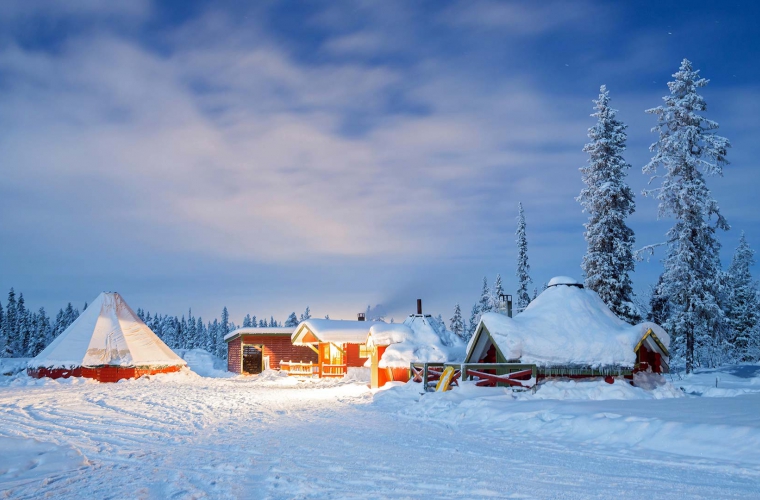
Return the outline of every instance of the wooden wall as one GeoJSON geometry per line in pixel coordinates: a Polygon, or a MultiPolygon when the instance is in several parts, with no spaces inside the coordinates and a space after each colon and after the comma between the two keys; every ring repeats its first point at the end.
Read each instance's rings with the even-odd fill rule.
{"type": "Polygon", "coordinates": [[[364,357],[365,358],[360,357],[360,348],[359,344],[343,344],[346,352],[346,363],[347,367],[362,367],[366,362],[368,358],[364,357]]]}
{"type": "Polygon", "coordinates": [[[240,373],[241,369],[241,342],[247,345],[263,345],[263,356],[269,356],[269,369],[280,369],[280,361],[307,362],[317,363],[318,357],[316,353],[309,348],[304,346],[294,346],[291,342],[291,335],[244,335],[239,338],[228,342],[228,371],[236,373],[240,373]]]}

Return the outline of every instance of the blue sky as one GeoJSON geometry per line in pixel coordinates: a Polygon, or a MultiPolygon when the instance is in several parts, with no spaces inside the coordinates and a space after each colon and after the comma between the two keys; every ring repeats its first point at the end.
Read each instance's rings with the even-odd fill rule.
{"type": "MultiPolygon", "coordinates": [[[[712,117],[732,144],[725,176],[708,181],[733,229],[722,236],[725,266],[744,229],[753,248],[760,248],[757,190],[760,122],[760,5],[756,2],[538,2],[454,1],[442,2],[181,2],[5,1],[0,5],[0,290],[22,290],[32,307],[88,302],[102,290],[119,290],[133,306],[181,315],[188,307],[209,318],[226,305],[237,322],[247,313],[284,315],[310,306],[315,315],[349,318],[369,304],[381,304],[398,319],[412,310],[415,298],[422,297],[427,311],[449,318],[456,301],[468,310],[477,298],[482,277],[501,273],[509,292],[516,288],[514,230],[519,200],[526,208],[530,262],[536,287],[558,274],[580,277],[585,216],[574,199],[582,187],[579,173],[593,100],[606,83],[620,118],[629,125],[629,180],[637,194],[637,212],[629,219],[640,246],[659,242],[672,221],[656,219],[656,203],[639,195],[649,179],[640,170],[648,160],[654,119],[643,110],[659,105],[682,58],[689,58],[712,83],[703,91],[712,117]]],[[[634,286],[642,294],[662,270],[658,255],[637,267],[634,286]]]]}

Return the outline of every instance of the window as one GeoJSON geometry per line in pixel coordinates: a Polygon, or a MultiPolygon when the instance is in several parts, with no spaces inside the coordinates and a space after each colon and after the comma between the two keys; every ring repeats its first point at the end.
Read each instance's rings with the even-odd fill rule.
{"type": "Polygon", "coordinates": [[[365,344],[360,344],[359,347],[359,357],[362,358],[369,358],[371,354],[371,349],[365,344]]]}

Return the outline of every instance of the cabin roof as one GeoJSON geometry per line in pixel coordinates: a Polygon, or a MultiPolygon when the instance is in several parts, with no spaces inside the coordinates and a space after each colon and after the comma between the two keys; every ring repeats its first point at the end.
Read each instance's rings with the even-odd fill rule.
{"type": "Polygon", "coordinates": [[[370,330],[374,325],[384,323],[369,321],[343,320],[315,319],[310,319],[300,323],[292,335],[292,342],[296,345],[310,344],[314,343],[303,339],[307,333],[311,333],[319,342],[329,342],[337,344],[363,344],[367,341],[367,337],[370,330]]]}
{"type": "Polygon", "coordinates": [[[242,335],[292,335],[295,329],[291,327],[283,328],[285,327],[242,327],[244,328],[239,328],[231,332],[224,336],[224,340],[228,342],[242,335]]]}
{"type": "Polygon", "coordinates": [[[480,359],[485,345],[481,337],[484,329],[491,337],[493,342],[506,360],[519,360],[524,363],[533,363],[540,366],[563,365],[574,365],[595,367],[610,366],[633,366],[636,361],[636,350],[647,335],[653,336],[667,357],[670,340],[666,332],[658,325],[648,322],[633,326],[624,322],[613,314],[596,293],[569,282],[560,282],[548,288],[532,302],[524,311],[513,318],[494,313],[484,314],[476,332],[468,345],[467,361],[480,359]]]}

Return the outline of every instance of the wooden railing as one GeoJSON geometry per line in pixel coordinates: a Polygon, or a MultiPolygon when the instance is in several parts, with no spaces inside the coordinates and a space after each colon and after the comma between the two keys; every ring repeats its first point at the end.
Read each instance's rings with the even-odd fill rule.
{"type": "Polygon", "coordinates": [[[322,377],[342,377],[346,374],[347,370],[347,364],[322,364],[320,372],[322,377]]]}
{"type": "Polygon", "coordinates": [[[528,370],[530,371],[530,378],[536,379],[538,373],[537,366],[533,364],[511,363],[453,363],[447,364],[461,369],[463,373],[463,380],[471,379],[477,376],[467,372],[480,372],[498,376],[514,374],[528,370]]]}
{"type": "Polygon", "coordinates": [[[423,389],[425,392],[434,391],[441,374],[444,368],[444,363],[430,363],[412,362],[410,365],[411,381],[423,384],[423,389]]]}
{"type": "Polygon", "coordinates": [[[280,370],[289,374],[287,375],[300,376],[313,376],[314,374],[318,374],[318,365],[310,362],[280,362],[280,370]]]}
{"type": "Polygon", "coordinates": [[[447,366],[455,369],[452,380],[452,386],[458,386],[458,380],[477,380],[476,385],[491,386],[508,386],[522,388],[530,388],[535,386],[538,374],[536,365],[515,363],[411,363],[410,367],[412,375],[412,381],[424,384],[423,388],[426,392],[434,391],[443,371],[447,366]]]}

